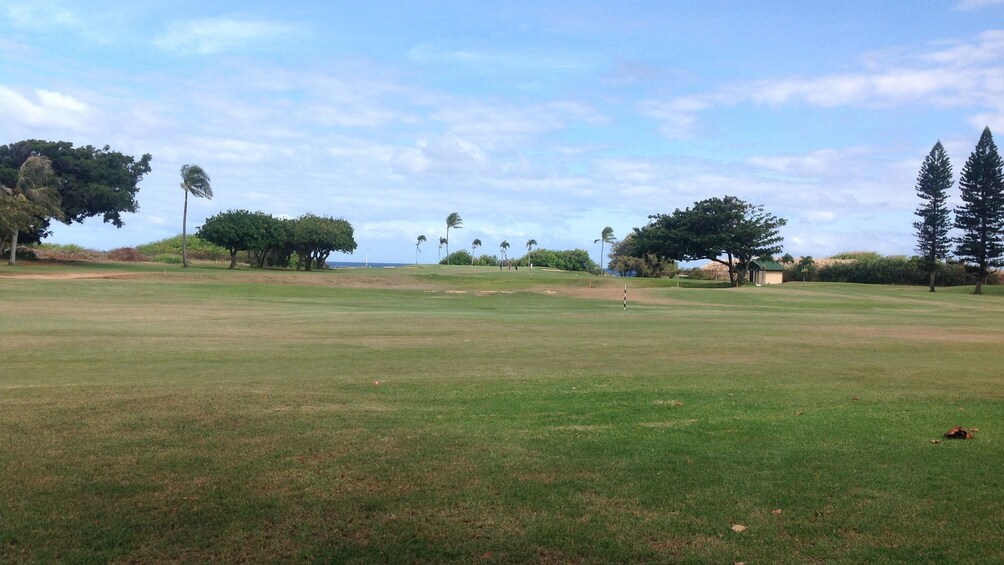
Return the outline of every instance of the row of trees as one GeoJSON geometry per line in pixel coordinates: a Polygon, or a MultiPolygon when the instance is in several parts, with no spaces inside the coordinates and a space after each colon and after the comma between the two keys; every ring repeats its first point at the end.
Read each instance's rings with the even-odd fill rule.
{"type": "Polygon", "coordinates": [[[510,265],[515,266],[526,266],[530,265],[572,271],[586,271],[599,274],[599,266],[590,259],[588,252],[582,249],[562,250],[554,250],[539,248],[518,257],[510,257],[502,259],[496,255],[483,254],[477,257],[466,250],[455,251],[445,258],[439,264],[490,266],[510,265]]]}
{"type": "Polygon", "coordinates": [[[121,214],[136,212],[138,184],[150,170],[151,155],[145,154],[139,159],[113,151],[107,146],[99,149],[89,145],[78,147],[64,141],[26,140],[12,144],[0,146],[0,235],[1,247],[10,243],[10,263],[15,264],[17,243],[35,243],[49,233],[50,221],[54,219],[69,224],[97,216],[119,228],[123,225],[121,214]]]}
{"type": "MultiPolygon", "coordinates": [[[[499,256],[484,254],[475,258],[475,251],[483,246],[482,239],[476,238],[472,241],[470,254],[466,251],[450,253],[449,248],[449,234],[451,229],[462,229],[463,221],[458,212],[453,212],[446,217],[446,235],[439,238],[439,264],[496,266],[505,262],[511,262],[516,265],[535,263],[544,266],[550,266],[556,268],[564,268],[557,265],[575,265],[570,270],[599,270],[598,266],[589,259],[587,252],[584,262],[578,256],[579,252],[586,253],[580,249],[566,252],[539,250],[538,256],[546,251],[546,259],[535,261],[534,249],[540,244],[532,238],[526,242],[527,255],[519,259],[510,259],[508,255],[511,245],[508,240],[503,240],[499,246],[499,256]],[[442,250],[446,247],[446,258],[442,259],[442,250]]],[[[603,244],[614,244],[613,228],[605,227],[601,233],[601,237],[593,242],[601,244],[601,260],[603,256],[603,244]]],[[[422,244],[429,240],[423,233],[417,237],[415,261],[418,265],[422,244]]]]}
{"type": "Polygon", "coordinates": [[[990,268],[1004,266],[1004,167],[1001,157],[994,142],[990,128],[986,127],[964,167],[959,180],[960,194],[963,204],[955,209],[954,224],[947,203],[949,190],[953,183],[952,166],[942,144],[939,140],[925,159],[918,175],[916,190],[923,203],[916,213],[920,220],[914,223],[917,239],[917,250],[924,259],[924,266],[929,275],[930,292],[935,292],[935,276],[941,260],[948,258],[955,242],[954,254],[960,259],[974,265],[978,273],[974,294],[982,294],[982,286],[990,268]],[[952,225],[962,233],[954,238],[948,236],[952,225]]]}
{"type": "Polygon", "coordinates": [[[278,218],[260,211],[232,210],[209,217],[196,233],[200,238],[228,250],[230,254],[230,269],[236,268],[238,252],[247,251],[250,265],[258,267],[273,266],[310,270],[323,268],[330,254],[335,251],[351,253],[357,248],[351,223],[343,219],[307,214],[295,219],[278,218]]]}

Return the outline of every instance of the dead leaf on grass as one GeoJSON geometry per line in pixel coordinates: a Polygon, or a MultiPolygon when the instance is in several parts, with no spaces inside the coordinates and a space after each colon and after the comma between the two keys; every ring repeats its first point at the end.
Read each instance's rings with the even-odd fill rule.
{"type": "Polygon", "coordinates": [[[782,514],[782,510],[780,509],[774,509],[771,513],[775,516],[781,516],[782,514]]]}
{"type": "Polygon", "coordinates": [[[930,440],[930,443],[935,444],[940,444],[941,442],[942,441],[937,439],[934,439],[930,440]]]}
{"type": "Polygon", "coordinates": [[[944,437],[950,439],[971,439],[973,436],[972,432],[968,430],[962,426],[956,426],[948,430],[944,435],[944,437]]]}
{"type": "Polygon", "coordinates": [[[735,533],[740,533],[746,530],[747,526],[739,524],[735,524],[731,526],[732,531],[737,532],[735,533]]]}

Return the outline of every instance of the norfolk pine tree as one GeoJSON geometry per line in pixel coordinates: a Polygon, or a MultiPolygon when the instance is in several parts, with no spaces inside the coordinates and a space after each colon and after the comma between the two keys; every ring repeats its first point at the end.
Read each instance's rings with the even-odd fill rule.
{"type": "Polygon", "coordinates": [[[915,212],[921,219],[913,224],[917,237],[916,251],[924,258],[924,267],[928,270],[930,292],[935,292],[935,273],[938,260],[946,257],[949,253],[951,240],[948,233],[951,226],[949,210],[947,206],[947,191],[953,184],[951,164],[942,144],[938,141],[925,159],[918,175],[916,187],[917,195],[925,202],[915,212]]]}
{"type": "Polygon", "coordinates": [[[976,265],[978,269],[978,278],[974,294],[982,294],[982,284],[989,268],[1001,265],[1001,258],[1004,253],[1004,173],[1002,169],[1002,161],[992,137],[990,129],[986,126],[976,147],[963,168],[959,183],[963,205],[955,209],[955,227],[964,232],[957,240],[956,255],[976,265]]]}

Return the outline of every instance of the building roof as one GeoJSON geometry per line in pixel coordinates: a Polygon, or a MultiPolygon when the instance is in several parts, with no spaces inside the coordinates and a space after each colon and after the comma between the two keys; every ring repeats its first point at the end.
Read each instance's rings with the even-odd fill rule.
{"type": "Polygon", "coordinates": [[[770,260],[756,259],[751,262],[751,266],[755,266],[761,270],[768,271],[784,271],[784,267],[776,261],[770,260]]]}

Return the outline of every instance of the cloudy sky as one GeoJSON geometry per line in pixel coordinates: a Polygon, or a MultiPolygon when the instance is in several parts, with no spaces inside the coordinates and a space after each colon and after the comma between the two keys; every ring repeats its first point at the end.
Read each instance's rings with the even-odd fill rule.
{"type": "Polygon", "coordinates": [[[201,164],[211,175],[215,198],[190,203],[190,230],[220,211],[241,208],[292,217],[308,212],[346,218],[356,228],[357,254],[331,259],[414,262],[416,237],[425,234],[421,260],[434,262],[448,213],[461,213],[464,229],[450,234],[453,249],[480,237],[489,253],[505,238],[519,251],[531,237],[549,249],[583,248],[598,256],[594,241],[608,224],[620,238],[655,213],[668,213],[710,196],[736,195],[787,219],[785,251],[819,257],[850,249],[912,255],[916,176],[923,158],[939,138],[947,146],[957,176],[985,125],[1004,137],[1004,0],[816,1],[591,1],[424,2],[418,1],[317,2],[113,1],[0,0],[0,144],[35,138],[105,146],[133,155],[153,154],[153,172],[140,183],[139,209],[120,230],[96,220],[57,229],[50,241],[107,249],[144,243],[180,233],[182,198],[178,170],[185,163],[201,164]]]}

